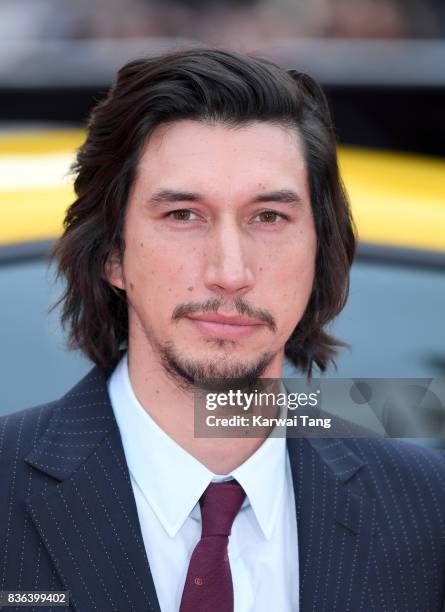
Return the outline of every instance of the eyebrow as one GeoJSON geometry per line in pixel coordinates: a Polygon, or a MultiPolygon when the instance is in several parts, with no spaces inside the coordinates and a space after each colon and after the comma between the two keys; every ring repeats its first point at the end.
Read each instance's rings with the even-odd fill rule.
{"type": "MultiPolygon", "coordinates": [[[[170,189],[163,189],[156,192],[149,198],[148,203],[154,207],[161,206],[165,204],[180,202],[200,202],[204,200],[204,196],[198,193],[185,191],[178,191],[170,189]]],[[[300,197],[295,191],[287,189],[272,191],[259,194],[252,199],[250,203],[271,202],[294,204],[301,204],[302,201],[300,197]]]]}

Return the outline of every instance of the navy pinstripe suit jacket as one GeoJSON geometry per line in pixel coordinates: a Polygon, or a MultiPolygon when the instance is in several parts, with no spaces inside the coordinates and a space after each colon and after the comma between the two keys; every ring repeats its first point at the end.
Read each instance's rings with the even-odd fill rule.
{"type": "MultiPolygon", "coordinates": [[[[104,371],[95,368],[61,400],[4,417],[0,421],[0,590],[69,590],[71,599],[70,610],[81,612],[99,611],[142,612],[160,610],[145,551],[122,444],[108,396],[104,371]]],[[[443,608],[445,565],[445,460],[435,451],[400,442],[382,439],[314,439],[288,439],[296,500],[300,567],[300,607],[302,611],[399,611],[430,612],[443,608]]]]}

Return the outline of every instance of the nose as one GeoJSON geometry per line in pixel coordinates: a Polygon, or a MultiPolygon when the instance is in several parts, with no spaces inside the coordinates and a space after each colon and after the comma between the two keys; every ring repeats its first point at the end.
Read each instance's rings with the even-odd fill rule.
{"type": "Polygon", "coordinates": [[[222,221],[209,237],[208,252],[204,277],[204,281],[207,288],[216,293],[224,295],[245,294],[253,287],[254,276],[250,266],[251,262],[247,252],[247,238],[243,236],[241,231],[234,220],[222,221]]]}

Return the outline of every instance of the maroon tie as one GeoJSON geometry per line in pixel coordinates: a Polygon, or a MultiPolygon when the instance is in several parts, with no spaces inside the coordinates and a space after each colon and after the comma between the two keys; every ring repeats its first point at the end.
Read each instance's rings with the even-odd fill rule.
{"type": "Polygon", "coordinates": [[[245,492],[235,479],[227,482],[211,483],[204,492],[200,499],[202,522],[201,538],[195,548],[191,557],[181,602],[180,612],[233,612],[234,601],[232,580],[229,561],[227,553],[228,541],[233,522],[245,498],[245,492]]]}

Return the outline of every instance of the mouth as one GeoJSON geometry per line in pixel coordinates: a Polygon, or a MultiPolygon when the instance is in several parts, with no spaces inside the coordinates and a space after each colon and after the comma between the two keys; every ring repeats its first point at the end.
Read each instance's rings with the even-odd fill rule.
{"type": "Polygon", "coordinates": [[[186,317],[197,331],[207,336],[229,339],[245,338],[254,334],[264,325],[261,322],[241,317],[225,317],[221,315],[203,315],[202,318],[198,317],[186,317]]]}

